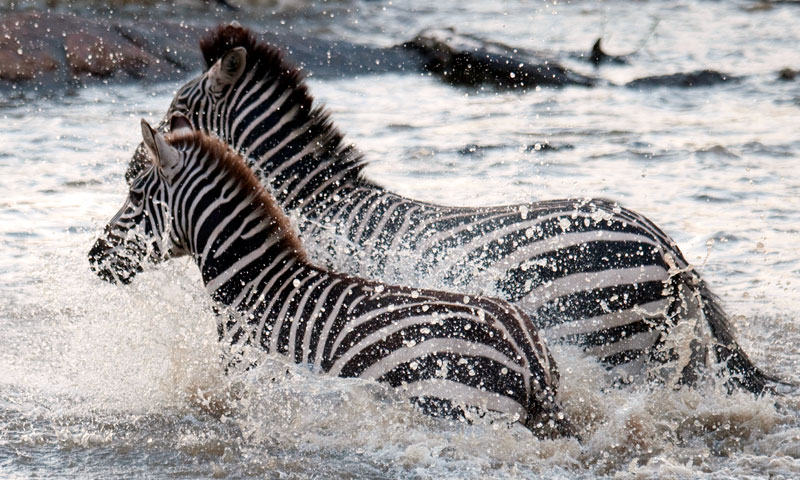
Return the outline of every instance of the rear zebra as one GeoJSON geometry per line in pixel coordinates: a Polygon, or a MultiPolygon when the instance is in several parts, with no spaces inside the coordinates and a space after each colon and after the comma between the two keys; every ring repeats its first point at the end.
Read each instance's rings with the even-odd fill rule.
{"type": "Polygon", "coordinates": [[[107,239],[98,240],[92,255],[104,259],[97,273],[114,278],[116,262],[142,261],[147,251],[155,261],[190,254],[199,266],[206,288],[214,300],[231,314],[219,323],[220,339],[234,346],[234,353],[247,344],[284,356],[293,362],[313,365],[315,371],[333,376],[361,378],[383,382],[407,394],[429,414],[450,416],[472,409],[498,411],[517,419],[538,435],[572,434],[572,426],[564,419],[556,399],[558,372],[544,342],[538,337],[529,317],[516,306],[495,299],[391,286],[329,271],[310,264],[290,223],[241,158],[220,141],[202,133],[176,128],[166,139],[142,122],[144,141],[154,161],[132,181],[128,198],[107,229],[107,239]]]}
{"type": "MultiPolygon", "coordinates": [[[[623,374],[649,372],[666,361],[682,381],[691,378],[697,367],[715,360],[725,363],[735,384],[755,393],[762,393],[771,379],[756,368],[735,340],[731,326],[718,301],[667,234],[643,216],[603,199],[569,199],[487,208],[453,208],[420,202],[389,192],[360,175],[366,162],[354,147],[346,144],[322,107],[315,107],[298,70],[284,61],[279,51],[258,40],[249,30],[233,25],[219,27],[200,42],[209,70],[178,90],[165,119],[176,113],[186,115],[194,127],[212,133],[252,160],[252,168],[285,210],[299,213],[301,234],[306,242],[327,242],[331,258],[325,260],[335,267],[375,279],[407,278],[396,274],[412,264],[422,285],[444,280],[448,289],[495,294],[524,308],[548,341],[574,343],[610,367],[618,366],[623,374]],[[678,354],[682,349],[665,346],[667,335],[676,324],[694,322],[705,339],[695,343],[695,352],[690,356],[678,354]]],[[[146,164],[141,145],[125,174],[129,182],[146,164]]],[[[119,277],[133,276],[141,265],[120,265],[119,277]]]]}

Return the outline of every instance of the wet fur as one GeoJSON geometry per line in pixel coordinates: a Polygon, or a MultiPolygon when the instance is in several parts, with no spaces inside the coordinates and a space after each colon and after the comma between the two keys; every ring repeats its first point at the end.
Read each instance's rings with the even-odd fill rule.
{"type": "MultiPolygon", "coordinates": [[[[333,155],[332,162],[352,163],[358,182],[371,183],[359,174],[366,164],[361,154],[351,145],[343,146],[343,136],[330,120],[328,112],[322,107],[312,108],[314,100],[304,82],[304,78],[300,70],[286,61],[279,49],[259,40],[251,30],[235,25],[220,25],[213,29],[201,40],[200,46],[208,69],[226,53],[235,47],[244,47],[247,51],[247,64],[244,75],[254,68],[258,69],[257,75],[271,76],[280,83],[278,88],[292,89],[292,104],[299,104],[326,133],[320,147],[320,155],[333,155]]],[[[693,273],[691,281],[684,278],[679,281],[687,283],[686,287],[699,293],[702,309],[712,334],[717,342],[713,347],[719,361],[726,362],[734,377],[733,382],[757,395],[774,390],[768,384],[781,381],[766,374],[756,367],[735,341],[732,327],[716,296],[712,294],[704,281],[693,273]]],[[[246,171],[247,181],[258,184],[256,178],[242,160],[236,164],[246,171]]],[[[271,208],[278,208],[269,196],[271,208]]],[[[292,231],[295,241],[298,236],[292,231]]],[[[220,145],[214,148],[224,148],[220,145]]]]}
{"type": "Polygon", "coordinates": [[[260,204],[268,217],[274,220],[287,248],[291,248],[300,261],[308,263],[308,258],[297,233],[287,217],[274,199],[265,189],[242,157],[236,153],[225,143],[200,131],[170,134],[165,137],[168,143],[179,150],[189,147],[198,148],[201,157],[215,158],[226,172],[238,180],[242,188],[253,192],[254,202],[260,204]]]}

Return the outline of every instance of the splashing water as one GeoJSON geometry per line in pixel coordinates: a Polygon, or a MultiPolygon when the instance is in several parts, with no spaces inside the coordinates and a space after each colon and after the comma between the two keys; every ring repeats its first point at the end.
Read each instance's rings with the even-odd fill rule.
{"type": "MultiPolygon", "coordinates": [[[[7,101],[0,106],[0,353],[0,473],[11,478],[58,474],[98,477],[316,477],[373,478],[687,477],[800,476],[800,395],[757,398],[742,393],[728,394],[718,382],[704,382],[696,390],[647,385],[607,390],[604,370],[570,347],[552,346],[561,374],[565,411],[582,430],[582,440],[537,440],[523,427],[491,415],[461,423],[425,417],[395,393],[370,382],[322,377],[269,356],[249,371],[224,375],[214,318],[194,264],[182,259],[146,271],[127,287],[108,285],[91,274],[85,256],[99,229],[115,213],[125,193],[124,170],[139,134],[138,117],[159,120],[176,85],[90,88],[60,100],[7,101]]],[[[330,30],[382,45],[405,39],[426,25],[472,24],[471,32],[522,47],[568,50],[590,46],[601,27],[614,34],[607,48],[623,51],[643,37],[655,16],[662,19],[658,30],[631,68],[606,67],[594,73],[619,83],[641,76],[712,67],[747,76],[741,84],[707,89],[642,92],[609,85],[516,93],[478,92],[446,86],[431,77],[408,74],[310,81],[311,92],[330,106],[335,121],[371,162],[365,174],[402,195],[449,204],[487,205],[572,196],[608,196],[648,216],[670,233],[723,299],[737,327],[739,341],[758,365],[785,379],[798,382],[800,252],[796,240],[800,223],[797,125],[800,83],[778,83],[771,74],[786,66],[800,67],[794,11],[782,5],[761,13],[748,12],[746,2],[711,4],[700,2],[571,4],[503,2],[503,7],[469,3],[464,23],[449,3],[387,7],[383,2],[343,2],[332,8],[340,19],[360,19],[359,30],[334,23],[330,30]],[[553,150],[526,148],[537,143],[565,147],[553,150]],[[529,25],[544,25],[534,36],[529,25]],[[742,40],[719,44],[720,37],[742,40]]],[[[394,283],[415,282],[412,265],[389,274],[394,283]]],[[[311,253],[322,259],[325,250],[310,241],[311,253]]]]}

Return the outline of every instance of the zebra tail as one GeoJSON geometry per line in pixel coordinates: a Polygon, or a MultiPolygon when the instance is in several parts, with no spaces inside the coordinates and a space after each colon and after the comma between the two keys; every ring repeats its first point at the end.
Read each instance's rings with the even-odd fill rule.
{"type": "Polygon", "coordinates": [[[765,373],[755,365],[741,348],[735,340],[731,324],[720,303],[719,299],[709,290],[707,283],[696,275],[692,275],[702,303],[702,309],[712,334],[715,340],[714,350],[718,361],[726,364],[731,375],[730,386],[741,388],[757,395],[768,393],[776,393],[776,384],[793,387],[797,387],[774,376],[765,373]]]}

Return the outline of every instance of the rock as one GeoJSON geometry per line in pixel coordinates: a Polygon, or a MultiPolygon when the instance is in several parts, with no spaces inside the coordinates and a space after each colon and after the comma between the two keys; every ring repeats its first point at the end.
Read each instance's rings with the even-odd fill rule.
{"type": "MultiPolygon", "coordinates": [[[[17,91],[38,90],[60,90],[98,81],[123,82],[133,80],[157,81],[182,79],[204,68],[197,42],[212,23],[206,18],[197,18],[198,25],[162,20],[156,16],[112,18],[99,17],[85,18],[77,15],[40,12],[12,13],[0,18],[0,88],[10,87],[17,91]]],[[[422,33],[402,46],[383,48],[356,44],[342,40],[311,38],[286,31],[279,33],[266,32],[261,34],[262,39],[280,48],[309,75],[336,76],[393,72],[432,71],[454,85],[492,86],[503,89],[525,89],[541,85],[593,85],[597,80],[569,70],[543,55],[447,30],[435,30],[422,33]]]]}
{"type": "MultiPolygon", "coordinates": [[[[56,89],[69,85],[84,83],[93,78],[152,79],[174,78],[186,75],[187,69],[173,63],[158,52],[152,53],[131,41],[122,33],[123,27],[114,21],[106,23],[70,15],[34,12],[6,14],[0,21],[0,80],[24,87],[30,85],[37,89],[56,89]]],[[[159,26],[160,31],[180,31],[178,24],[165,23],[159,26]]],[[[200,32],[199,28],[189,43],[193,46],[187,50],[195,51],[200,32]]],[[[196,55],[197,60],[191,69],[200,70],[199,51],[196,55]]]]}
{"type": "Polygon", "coordinates": [[[740,81],[739,77],[732,76],[713,70],[700,70],[695,72],[646,77],[634,80],[626,84],[627,87],[634,88],[680,87],[684,88],[714,86],[722,83],[740,81]]]}
{"type": "Polygon", "coordinates": [[[198,47],[198,42],[206,29],[185,24],[165,25],[161,22],[147,21],[139,21],[134,23],[115,25],[116,32],[132,44],[163,61],[154,71],[155,78],[169,78],[170,72],[174,69],[183,72],[192,72],[200,70],[203,65],[202,55],[198,47]]]}
{"type": "Polygon", "coordinates": [[[570,150],[574,149],[574,146],[569,144],[560,145],[558,146],[550,144],[548,140],[544,140],[546,141],[525,146],[525,152],[540,152],[555,151],[570,150]]]}
{"type": "Polygon", "coordinates": [[[0,79],[17,82],[17,81],[30,80],[36,77],[37,73],[44,72],[50,72],[58,68],[59,62],[49,54],[41,49],[31,48],[27,49],[23,49],[21,44],[16,39],[0,38],[0,79]]]}
{"type": "MultiPolygon", "coordinates": [[[[39,29],[38,17],[32,15],[27,22],[18,23],[14,15],[6,15],[0,23],[0,79],[15,82],[30,80],[36,78],[37,74],[52,72],[58,69],[60,64],[58,58],[60,53],[57,48],[53,48],[54,43],[49,34],[42,35],[39,29]]],[[[42,25],[43,30],[46,25],[42,25]]]]}
{"type": "Polygon", "coordinates": [[[300,67],[309,75],[325,77],[350,76],[360,74],[376,74],[394,72],[423,72],[423,62],[415,55],[399,46],[384,48],[358,44],[342,40],[331,41],[284,32],[280,33],[264,32],[259,35],[262,40],[281,49],[290,61],[300,67]]]}
{"type": "Polygon", "coordinates": [[[779,72],[778,77],[780,80],[789,81],[795,80],[800,73],[800,71],[788,68],[784,68],[779,72]]]}
{"type": "MultiPolygon", "coordinates": [[[[9,13],[0,19],[0,89],[52,91],[101,80],[106,82],[112,79],[117,82],[133,80],[158,81],[182,79],[202,70],[204,63],[197,43],[208,28],[208,24],[200,18],[201,26],[154,19],[139,19],[99,20],[70,15],[40,12],[9,13]]],[[[332,41],[307,37],[291,33],[267,33],[261,34],[262,39],[281,48],[290,60],[303,68],[308,74],[334,76],[395,71],[422,71],[422,65],[418,57],[399,47],[381,48],[355,44],[344,41],[332,41]]]]}
{"type": "Polygon", "coordinates": [[[64,41],[67,63],[73,75],[86,74],[102,77],[108,76],[121,71],[138,78],[143,77],[148,66],[158,64],[158,59],[128,42],[124,43],[119,41],[120,37],[104,36],[98,36],[88,33],[66,34],[64,41]]]}
{"type": "Polygon", "coordinates": [[[473,86],[489,85],[503,89],[526,89],[541,85],[550,86],[579,85],[590,86],[596,84],[596,79],[571,71],[551,59],[541,57],[534,52],[518,49],[496,42],[489,42],[473,36],[459,34],[451,29],[424,30],[410,41],[403,44],[404,48],[417,52],[423,59],[425,69],[437,75],[450,84],[473,86]]]}

